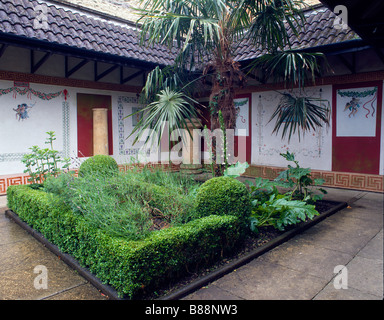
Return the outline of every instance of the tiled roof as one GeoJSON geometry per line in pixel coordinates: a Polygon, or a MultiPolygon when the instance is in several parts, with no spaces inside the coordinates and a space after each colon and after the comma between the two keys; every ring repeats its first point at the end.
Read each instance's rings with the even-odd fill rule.
{"type": "MultiPolygon", "coordinates": [[[[360,39],[356,33],[349,28],[343,29],[338,29],[334,27],[335,13],[324,7],[319,7],[314,9],[313,9],[306,12],[306,23],[300,32],[298,36],[294,35],[291,29],[287,25],[288,34],[290,34],[290,41],[293,49],[305,49],[318,47],[347,41],[356,39],[360,39]]],[[[250,40],[243,40],[236,50],[236,60],[241,61],[254,59],[260,56],[264,53],[260,48],[250,44],[250,40]]]]}
{"type": "MultiPolygon", "coordinates": [[[[49,43],[106,54],[122,58],[148,62],[161,65],[171,65],[176,57],[176,49],[170,50],[160,44],[149,47],[139,46],[138,31],[127,23],[101,17],[94,14],[81,11],[48,1],[43,2],[39,0],[0,0],[0,40],[1,33],[43,41],[49,43]],[[35,23],[38,13],[38,6],[43,6],[47,8],[47,19],[48,27],[38,28],[35,23]]],[[[325,7],[317,7],[306,12],[307,23],[298,36],[292,35],[291,42],[294,49],[302,49],[327,45],[359,38],[351,29],[336,29],[333,25],[335,17],[334,13],[325,7]]],[[[250,44],[250,40],[243,40],[235,52],[237,61],[243,61],[256,58],[263,54],[261,49],[250,44]]]]}
{"type": "MultiPolygon", "coordinates": [[[[135,28],[120,22],[104,19],[88,13],[78,11],[45,1],[45,2],[33,0],[0,0],[0,34],[4,33],[48,42],[66,46],[89,50],[99,53],[105,53],[110,55],[142,61],[150,62],[155,64],[166,65],[172,64],[176,55],[174,50],[170,51],[165,47],[160,45],[156,45],[149,47],[139,46],[138,33],[135,28]],[[35,20],[40,12],[38,6],[43,6],[47,9],[46,13],[48,27],[38,27],[35,20]]],[[[40,20],[40,26],[43,26],[44,20],[40,20]]]]}

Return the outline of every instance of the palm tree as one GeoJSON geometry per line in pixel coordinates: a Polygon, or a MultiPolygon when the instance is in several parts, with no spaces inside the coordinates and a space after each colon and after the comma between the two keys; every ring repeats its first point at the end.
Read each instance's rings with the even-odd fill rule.
{"type": "MultiPolygon", "coordinates": [[[[143,45],[159,43],[179,51],[174,65],[163,69],[157,68],[148,76],[142,95],[150,104],[145,110],[147,114],[139,125],[136,134],[140,135],[143,129],[162,119],[169,121],[173,126],[169,130],[185,127],[185,118],[189,119],[196,116],[195,101],[191,98],[192,84],[196,84],[199,79],[209,80],[211,84],[209,103],[212,129],[219,128],[218,111],[222,112],[226,128],[234,128],[236,121],[236,110],[234,104],[235,88],[244,85],[248,75],[235,58],[236,49],[242,41],[246,41],[251,45],[262,48],[265,53],[262,59],[251,64],[249,69],[262,67],[265,71],[283,76],[284,80],[301,86],[308,77],[314,77],[314,72],[318,70],[315,58],[321,55],[302,54],[291,50],[286,24],[297,35],[305,21],[302,9],[304,3],[300,0],[179,0],[174,1],[164,0],[143,0],[139,11],[141,16],[138,22],[141,26],[140,40],[143,45]],[[177,98],[164,103],[173,91],[178,92],[177,98]],[[179,107],[183,112],[175,112],[179,107]]],[[[328,119],[317,112],[314,116],[317,120],[311,122],[317,125],[328,119]]],[[[162,130],[161,126],[154,126],[162,130]]]]}

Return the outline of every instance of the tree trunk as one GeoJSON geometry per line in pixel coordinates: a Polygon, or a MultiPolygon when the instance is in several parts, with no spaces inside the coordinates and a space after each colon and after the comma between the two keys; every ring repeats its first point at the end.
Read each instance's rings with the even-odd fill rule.
{"type": "Polygon", "coordinates": [[[221,109],[226,129],[234,129],[236,124],[237,111],[234,104],[235,90],[235,85],[243,85],[245,81],[245,77],[240,69],[240,64],[232,59],[227,59],[222,62],[217,61],[213,69],[215,69],[212,92],[211,93],[209,102],[211,115],[212,130],[220,127],[218,116],[218,113],[221,109]]]}

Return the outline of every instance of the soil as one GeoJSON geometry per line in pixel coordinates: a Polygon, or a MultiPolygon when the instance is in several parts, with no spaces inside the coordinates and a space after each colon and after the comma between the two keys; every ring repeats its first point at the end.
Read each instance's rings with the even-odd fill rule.
{"type": "MultiPolygon", "coordinates": [[[[201,269],[196,271],[190,271],[189,275],[188,275],[183,278],[174,280],[169,282],[155,292],[149,292],[138,298],[140,299],[151,300],[160,298],[170,294],[195,281],[202,277],[203,277],[230,263],[239,259],[257,248],[262,246],[289,230],[289,227],[284,231],[280,231],[271,227],[267,227],[263,228],[259,228],[259,233],[255,236],[248,236],[244,242],[242,247],[236,253],[229,257],[224,258],[208,268],[201,269]]],[[[328,201],[324,200],[317,201],[315,206],[317,211],[321,214],[325,212],[339,204],[339,202],[328,201]]],[[[290,227],[294,229],[294,226],[290,227]]]]}

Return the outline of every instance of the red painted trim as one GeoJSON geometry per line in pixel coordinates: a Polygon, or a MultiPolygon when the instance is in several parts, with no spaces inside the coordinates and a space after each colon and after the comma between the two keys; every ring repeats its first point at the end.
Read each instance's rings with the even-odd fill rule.
{"type": "MultiPolygon", "coordinates": [[[[248,163],[249,164],[251,163],[252,145],[252,110],[251,112],[252,106],[252,94],[248,93],[250,94],[240,94],[235,96],[235,99],[248,98],[249,100],[249,117],[248,121],[249,125],[249,133],[247,137],[246,138],[246,160],[248,163]]],[[[235,136],[235,145],[237,142],[237,140],[235,136]]],[[[235,149],[236,149],[237,152],[237,146],[235,149]]],[[[235,155],[236,157],[236,152],[235,155]]]]}
{"type": "MultiPolygon", "coordinates": [[[[329,76],[321,78],[316,79],[314,83],[310,82],[306,84],[306,88],[307,87],[343,84],[358,84],[364,82],[376,81],[380,81],[384,79],[384,71],[379,71],[369,72],[354,74],[333,76],[329,76]]],[[[251,85],[241,88],[236,89],[237,94],[242,94],[258,92],[290,89],[283,83],[271,83],[269,84],[255,85],[251,85]]],[[[292,87],[297,89],[297,86],[292,87]]]]}

